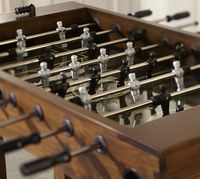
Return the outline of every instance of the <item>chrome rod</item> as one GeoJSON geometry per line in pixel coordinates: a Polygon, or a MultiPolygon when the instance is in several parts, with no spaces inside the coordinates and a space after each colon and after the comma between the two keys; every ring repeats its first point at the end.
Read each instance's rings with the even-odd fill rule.
{"type": "Polygon", "coordinates": [[[29,113],[31,114],[25,114],[21,115],[21,116],[6,120],[0,122],[0,128],[6,127],[6,126],[17,123],[18,122],[22,121],[29,118],[33,116],[33,113],[29,113]]]}
{"type": "Polygon", "coordinates": [[[186,88],[180,91],[173,92],[171,95],[171,97],[177,97],[183,95],[187,95],[189,93],[200,89],[200,84],[196,85],[195,85],[191,87],[186,88]]]}
{"type": "MultiPolygon", "coordinates": [[[[43,48],[49,47],[53,45],[57,45],[65,43],[73,42],[76,41],[81,40],[81,37],[79,36],[75,37],[74,37],[63,40],[60,40],[52,42],[47,43],[34,46],[26,48],[25,51],[27,52],[37,50],[43,48]]],[[[97,32],[96,35],[100,35],[105,34],[112,32],[112,30],[104,30],[106,31],[97,32]]]]}
{"type": "Polygon", "coordinates": [[[41,139],[43,139],[56,135],[61,133],[67,131],[67,127],[66,126],[62,126],[64,127],[61,127],[57,129],[52,130],[48,132],[41,134],[41,139]]]}
{"type": "Polygon", "coordinates": [[[148,79],[141,81],[141,85],[145,85],[155,82],[162,80],[164,80],[174,77],[174,74],[170,72],[171,73],[168,73],[158,76],[148,79]]]}
{"type": "MultiPolygon", "coordinates": [[[[80,84],[89,82],[91,79],[87,77],[84,77],[84,78],[77,80],[73,81],[69,81],[69,85],[72,87],[73,86],[80,85],[80,84]]],[[[100,78],[105,78],[110,76],[119,74],[120,72],[120,70],[111,70],[113,71],[106,72],[100,76],[102,77],[100,78]]],[[[133,65],[130,66],[130,70],[134,70],[139,68],[144,67],[148,65],[148,63],[144,62],[142,63],[141,63],[133,65]]],[[[174,55],[167,55],[169,56],[162,57],[157,59],[157,62],[162,62],[166,60],[169,60],[174,58],[174,55]]],[[[20,79],[27,80],[29,80],[27,81],[34,79],[32,78],[23,77],[20,79]]],[[[29,75],[29,77],[39,77],[38,75],[36,76],[36,74],[32,74],[34,75],[29,75]]],[[[113,56],[116,57],[116,55],[113,56]]],[[[64,68],[67,69],[67,68],[68,67],[64,68]]],[[[39,83],[38,86],[40,85],[39,83]]],[[[104,93],[106,93],[105,91],[104,93]]]]}
{"type": "MultiPolygon", "coordinates": [[[[28,40],[36,38],[45,36],[50,35],[52,35],[57,33],[59,33],[55,30],[47,32],[31,35],[27,36],[26,35],[26,40],[28,40]]],[[[0,46],[5,45],[12,43],[16,43],[18,41],[15,39],[11,39],[9,40],[1,41],[0,44],[0,46]]],[[[85,23],[87,24],[78,25],[78,28],[81,28],[93,25],[95,23],[85,23]]],[[[71,29],[73,28],[69,27],[65,29],[67,30],[65,31],[68,31],[73,30],[71,29]]]]}
{"type": "Polygon", "coordinates": [[[36,59],[27,60],[27,61],[13,63],[1,66],[0,69],[1,70],[6,70],[15,68],[23,66],[28,65],[35,63],[38,63],[39,61],[40,60],[36,58],[36,59]]]}
{"type": "Polygon", "coordinates": [[[143,51],[155,48],[161,45],[159,44],[153,44],[151,45],[146,46],[142,47],[141,48],[142,52],[143,51]]]}
{"type": "MultiPolygon", "coordinates": [[[[55,58],[63,57],[64,56],[71,55],[76,53],[83,52],[89,50],[89,48],[85,47],[86,48],[81,48],[72,50],[59,53],[55,54],[55,58]]],[[[112,41],[99,44],[97,44],[97,48],[100,48],[106,46],[113,45],[118,43],[122,43],[128,41],[128,38],[121,38],[123,39],[114,40],[112,41]]]]}
{"type": "MultiPolygon", "coordinates": [[[[73,86],[78,85],[84,83],[86,83],[90,81],[90,78],[84,78],[79,80],[78,80],[71,82],[70,81],[70,86],[73,86]]],[[[106,72],[100,76],[102,77],[100,78],[105,78],[110,76],[119,74],[120,72],[120,70],[111,70],[113,71],[106,72]]],[[[134,70],[138,68],[144,67],[149,64],[145,62],[142,63],[140,63],[135,65],[131,65],[130,68],[132,70],[134,70]]],[[[173,59],[174,57],[173,55],[173,58],[170,54],[169,58],[164,59],[166,60],[173,59]]],[[[158,61],[159,63],[159,58],[158,61]]],[[[163,62],[163,59],[162,60],[163,62]]]]}
{"type": "Polygon", "coordinates": [[[42,121],[44,120],[44,116],[43,111],[40,105],[34,105],[33,110],[33,111],[29,113],[25,113],[19,116],[12,118],[6,120],[0,121],[0,128],[5,127],[9,125],[11,125],[21,121],[29,119],[33,117],[35,117],[39,120],[37,121],[42,121]]]}
{"type": "Polygon", "coordinates": [[[116,88],[111,90],[108,90],[104,92],[99,93],[92,95],[91,96],[92,101],[93,100],[104,97],[110,95],[124,91],[128,90],[131,88],[127,85],[124,85],[126,86],[116,88]]]}
{"type": "MultiPolygon", "coordinates": [[[[94,95],[91,95],[91,99],[93,100],[99,98],[101,98],[105,96],[110,95],[121,92],[127,90],[128,90],[131,88],[127,85],[125,85],[125,86],[117,88],[113,90],[108,90],[104,92],[98,93],[94,95]]],[[[170,73],[168,73],[158,76],[148,79],[140,81],[140,83],[141,85],[145,85],[155,82],[162,80],[168,79],[174,77],[174,75],[171,71],[170,73]]],[[[189,68],[191,69],[189,70],[193,71],[199,69],[200,69],[200,65],[195,65],[189,68]]]]}
{"type": "MultiPolygon", "coordinates": [[[[147,62],[143,62],[138,64],[132,65],[130,66],[130,70],[133,70],[147,66],[148,64],[147,62]]],[[[113,70],[109,72],[105,72],[105,73],[101,75],[101,78],[103,78],[113,75],[119,74],[120,72],[120,70],[113,70]]],[[[174,57],[174,55],[171,55],[163,57],[157,59],[157,62],[161,62],[175,58],[174,57]]]]}
{"type": "Polygon", "coordinates": [[[75,151],[72,151],[70,155],[72,156],[70,157],[75,157],[81,155],[82,155],[91,151],[98,149],[100,146],[98,143],[94,143],[94,144],[83,147],[82,148],[75,151]]]}
{"type": "MultiPolygon", "coordinates": [[[[69,38],[68,39],[55,41],[47,43],[34,46],[28,47],[25,49],[25,52],[28,52],[44,48],[49,47],[53,45],[57,45],[65,43],[67,43],[75,41],[81,40],[81,37],[79,36],[75,37],[69,38]]],[[[100,35],[105,34],[112,32],[112,30],[104,30],[106,31],[97,32],[96,35],[100,35]]],[[[1,54],[0,52],[0,57],[5,57],[9,55],[9,53],[7,52],[2,52],[1,54]]]]}
{"type": "MultiPolygon", "coordinates": [[[[150,100],[145,101],[147,102],[141,102],[133,105],[129,105],[128,107],[123,108],[119,110],[106,113],[103,114],[103,117],[109,117],[113,116],[126,112],[134,110],[145,107],[151,106],[153,102],[150,100]]],[[[174,97],[172,98],[177,97],[183,95],[185,95],[191,92],[198,90],[200,90],[200,84],[194,86],[187,88],[186,88],[180,91],[178,91],[171,93],[171,97],[174,97]]]]}
{"type": "MultiPolygon", "coordinates": [[[[15,64],[11,64],[5,65],[1,67],[0,66],[0,70],[6,70],[10,68],[16,68],[21,66],[28,65],[32,63],[36,63],[40,61],[37,58],[35,59],[28,60],[24,62],[20,62],[15,64]]],[[[87,61],[80,64],[82,66],[90,65],[96,63],[100,62],[99,61],[98,59],[94,59],[94,60],[87,61]]],[[[68,67],[63,67],[65,68],[61,68],[54,70],[52,70],[51,73],[52,74],[58,73],[66,70],[70,70],[72,68],[68,67]]],[[[155,44],[151,45],[145,46],[141,48],[142,51],[147,50],[158,47],[160,45],[158,44],[155,44]]],[[[116,58],[121,56],[125,56],[126,54],[125,52],[122,52],[118,53],[114,55],[110,55],[109,58],[116,58]]],[[[29,76],[26,76],[24,80],[33,79],[39,77],[38,74],[33,74],[29,76]]],[[[101,44],[100,43],[98,47],[100,48],[102,45],[102,47],[104,46],[113,44],[113,41],[109,42],[106,42],[101,44]]],[[[114,42],[115,43],[119,43],[121,42],[121,38],[120,41],[114,42]]],[[[122,41],[124,41],[123,39],[122,41]]],[[[55,56],[56,58],[56,55],[55,56]]]]}
{"type": "Polygon", "coordinates": [[[153,102],[150,100],[145,101],[147,102],[137,102],[139,103],[132,105],[127,106],[129,107],[122,108],[116,111],[108,112],[103,114],[102,116],[105,117],[109,117],[119,114],[130,111],[135,110],[140,108],[145,107],[152,105],[153,102]]]}
{"type": "MultiPolygon", "coordinates": [[[[63,67],[58,69],[52,70],[51,71],[51,75],[57,74],[63,71],[67,71],[71,69],[71,67],[63,67]]],[[[40,77],[38,74],[33,74],[20,78],[23,80],[24,80],[28,81],[33,80],[40,77]]],[[[84,62],[80,63],[81,68],[82,67],[87,65],[91,65],[99,62],[98,58],[84,62]]],[[[109,58],[110,60],[116,58],[121,57],[126,55],[126,52],[122,52],[112,55],[110,55],[109,58]]],[[[114,70],[110,72],[106,72],[106,73],[102,75],[102,78],[115,74],[119,73],[119,70],[114,70]]],[[[162,57],[158,59],[158,62],[164,61],[169,59],[174,58],[174,55],[170,55],[168,56],[162,57]]],[[[140,48],[143,50],[148,50],[152,48],[156,48],[158,45],[159,44],[154,44],[152,45],[147,46],[140,48]]],[[[139,68],[147,65],[147,63],[145,62],[140,64],[139,64],[134,67],[132,65],[130,68],[131,70],[135,68],[139,68]]],[[[111,45],[107,43],[103,43],[102,46],[109,45],[111,45]]],[[[18,67],[17,65],[16,63],[16,67],[18,67]]],[[[112,43],[114,42],[112,41],[111,41],[112,43]]],[[[118,44],[118,41],[117,42],[118,44]]]]}
{"type": "Polygon", "coordinates": [[[0,52],[0,58],[9,56],[9,53],[7,52],[0,52]]]}
{"type": "MultiPolygon", "coordinates": [[[[45,36],[54,34],[58,33],[55,29],[54,31],[46,32],[38,34],[31,35],[26,37],[26,39],[30,40],[31,39],[45,36]]],[[[94,25],[96,23],[88,23],[80,25],[76,26],[79,28],[84,28],[85,27],[94,25]]],[[[68,27],[64,30],[69,31],[73,29],[70,27],[68,27]]]]}
{"type": "Polygon", "coordinates": [[[190,68],[191,72],[192,71],[200,69],[200,64],[192,66],[190,68]]]}
{"type": "MultiPolygon", "coordinates": [[[[111,95],[117,93],[122,92],[126,90],[128,90],[131,88],[127,85],[125,85],[125,86],[117,88],[113,90],[112,88],[112,90],[108,90],[104,92],[98,93],[94,95],[91,95],[91,99],[93,100],[99,98],[106,97],[104,96],[111,95]]],[[[145,79],[147,80],[140,81],[141,85],[146,85],[153,82],[157,82],[157,81],[169,78],[174,76],[173,73],[166,73],[168,74],[161,75],[157,77],[154,77],[150,79],[145,79]]]]}
{"type": "MultiPolygon", "coordinates": [[[[51,75],[57,74],[61,72],[70,70],[72,68],[68,66],[65,67],[60,68],[56,69],[50,71],[51,75]]],[[[37,73],[29,75],[28,75],[24,77],[20,78],[27,81],[32,80],[33,80],[40,77],[41,76],[37,73]]],[[[82,67],[87,65],[91,65],[99,62],[99,60],[97,59],[92,59],[94,60],[90,60],[85,62],[80,63],[81,68],[82,67]]],[[[121,52],[121,53],[114,54],[109,56],[109,60],[115,59],[116,58],[125,56],[126,54],[125,52],[121,52]]]]}
{"type": "Polygon", "coordinates": [[[174,28],[180,29],[192,26],[197,26],[198,25],[198,21],[194,21],[183,25],[177,26],[174,28]]]}
{"type": "MultiPolygon", "coordinates": [[[[120,92],[127,90],[130,88],[128,85],[123,86],[125,87],[120,87],[113,90],[108,90],[104,92],[99,93],[94,95],[91,95],[91,97],[93,100],[99,98],[109,95],[120,92]]],[[[156,81],[157,81],[167,78],[169,78],[174,75],[171,73],[166,73],[168,74],[161,75],[157,77],[152,77],[154,78],[144,80],[140,82],[143,85],[156,81]]],[[[130,68],[131,70],[146,66],[148,64],[145,62],[142,63],[130,66],[130,68]]],[[[166,60],[172,59],[175,57],[172,55],[168,55],[170,56],[162,57],[159,59],[156,60],[159,62],[166,60]],[[167,57],[169,58],[166,58],[167,57]]]]}
{"type": "Polygon", "coordinates": [[[166,21],[166,18],[162,18],[152,21],[154,23],[158,23],[166,21]]]}

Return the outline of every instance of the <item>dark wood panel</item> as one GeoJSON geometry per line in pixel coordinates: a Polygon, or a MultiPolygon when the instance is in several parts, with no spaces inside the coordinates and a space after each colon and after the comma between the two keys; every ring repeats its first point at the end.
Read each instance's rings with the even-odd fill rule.
{"type": "MultiPolygon", "coordinates": [[[[1,177],[0,175],[1,179],[7,179],[6,170],[5,156],[6,155],[0,155],[0,173],[1,177]]],[[[1,138],[0,136],[0,142],[4,141],[3,140],[2,136],[1,138]]]]}

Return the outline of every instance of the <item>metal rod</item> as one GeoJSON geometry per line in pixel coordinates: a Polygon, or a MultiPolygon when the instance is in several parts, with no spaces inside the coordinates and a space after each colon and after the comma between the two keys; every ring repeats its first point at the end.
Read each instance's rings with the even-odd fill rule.
{"type": "MultiPolygon", "coordinates": [[[[60,40],[52,42],[47,43],[34,46],[26,48],[25,51],[27,52],[40,49],[43,48],[49,47],[53,45],[57,45],[65,43],[73,42],[76,41],[81,40],[81,37],[79,36],[75,37],[74,37],[63,40],[60,40]]],[[[104,30],[106,31],[97,32],[96,35],[100,35],[105,34],[112,32],[112,30],[104,30]]]]}
{"type": "MultiPolygon", "coordinates": [[[[114,94],[120,92],[127,90],[128,90],[131,88],[127,85],[125,85],[125,86],[117,88],[113,90],[108,90],[104,92],[99,93],[94,95],[91,95],[91,99],[93,100],[99,98],[101,98],[105,96],[114,94]]],[[[144,85],[151,84],[149,83],[155,82],[166,79],[174,77],[174,75],[171,71],[170,73],[168,73],[158,76],[148,79],[141,81],[140,82],[141,86],[144,85]]],[[[195,65],[191,67],[190,68],[191,71],[195,70],[200,69],[200,65],[195,65]]]]}
{"type": "MultiPolygon", "coordinates": [[[[70,82],[69,81],[70,86],[75,86],[80,84],[89,82],[90,80],[90,78],[84,78],[82,79],[74,81],[70,82]]],[[[113,71],[106,72],[100,76],[102,77],[100,78],[105,78],[110,76],[119,74],[120,72],[120,70],[111,70],[113,71]]],[[[142,63],[134,65],[132,65],[130,66],[130,70],[133,70],[139,68],[144,67],[149,64],[145,62],[142,63]]],[[[173,59],[174,57],[173,55],[173,58],[171,54],[170,56],[167,56],[169,57],[164,59],[166,60],[173,59]]],[[[158,62],[160,62],[159,60],[158,58],[158,62]]],[[[164,61],[163,58],[162,61],[164,61]]]]}
{"type": "MultiPolygon", "coordinates": [[[[145,107],[151,106],[153,102],[150,100],[145,101],[147,102],[143,102],[132,105],[130,105],[127,107],[123,108],[119,110],[106,113],[103,114],[103,117],[109,117],[129,111],[134,110],[145,107]]],[[[187,93],[192,92],[200,89],[200,84],[194,86],[187,88],[186,88],[180,91],[178,91],[171,93],[171,97],[177,97],[179,96],[189,94],[187,93]]]]}
{"type": "Polygon", "coordinates": [[[15,68],[23,66],[28,65],[35,63],[38,63],[39,61],[39,59],[35,58],[37,59],[33,59],[21,62],[11,63],[13,64],[4,65],[0,67],[0,70],[6,70],[15,68]]]}
{"type": "Polygon", "coordinates": [[[104,97],[105,96],[111,95],[119,92],[125,91],[130,89],[131,88],[127,85],[124,85],[126,86],[116,88],[111,90],[108,90],[104,92],[99,93],[92,95],[91,96],[92,101],[93,100],[104,97]]]}
{"type": "MultiPolygon", "coordinates": [[[[96,99],[102,97],[116,93],[127,90],[130,88],[128,85],[125,85],[125,86],[117,88],[113,90],[108,90],[104,92],[93,95],[91,95],[92,100],[93,99],[96,99]]],[[[149,79],[141,81],[141,84],[147,84],[153,81],[155,81],[168,77],[165,73],[164,75],[163,75],[149,79]]],[[[130,69],[133,70],[148,65],[148,63],[144,62],[142,63],[130,66],[130,69]]],[[[157,62],[161,62],[165,60],[173,59],[174,57],[174,55],[170,55],[165,57],[159,58],[158,57],[157,62]]],[[[172,74],[171,72],[170,75],[172,74]]]]}
{"type": "Polygon", "coordinates": [[[83,147],[82,148],[75,151],[73,151],[70,153],[71,157],[75,157],[89,152],[95,150],[99,148],[101,146],[97,143],[94,143],[94,144],[83,147]]]}
{"type": "MultiPolygon", "coordinates": [[[[69,38],[68,39],[55,41],[47,43],[34,46],[28,47],[25,49],[25,52],[28,52],[44,48],[49,47],[53,45],[57,45],[65,43],[67,43],[75,41],[81,40],[81,37],[79,36],[75,37],[69,38]]],[[[96,35],[100,35],[109,33],[113,31],[114,30],[104,30],[106,31],[97,32],[96,35]]],[[[7,52],[2,52],[1,54],[0,52],[0,57],[5,57],[9,55],[9,53],[7,52]]]]}
{"type": "MultiPolygon", "coordinates": [[[[31,35],[27,36],[26,35],[26,40],[28,40],[36,38],[45,36],[50,35],[52,35],[57,33],[59,33],[55,30],[47,32],[31,35]]],[[[15,39],[11,39],[9,40],[8,40],[0,42],[0,46],[5,45],[12,43],[16,43],[18,41],[15,39]]],[[[78,28],[81,28],[89,26],[94,25],[94,23],[85,23],[87,24],[78,25],[78,28]]],[[[69,27],[65,29],[67,30],[65,31],[68,31],[73,30],[71,29],[73,28],[69,27]]]]}
{"type": "MultiPolygon", "coordinates": [[[[31,39],[45,36],[54,34],[58,33],[55,29],[54,31],[46,32],[38,34],[36,34],[28,36],[27,36],[26,40],[27,38],[28,40],[31,39]]],[[[96,23],[85,23],[87,24],[83,24],[76,26],[79,28],[84,28],[85,27],[94,25],[96,23]]],[[[68,27],[64,30],[69,31],[73,29],[74,28],[68,27]]]]}
{"type": "Polygon", "coordinates": [[[167,20],[166,17],[164,18],[162,18],[152,21],[154,23],[158,23],[163,22],[167,20]]]}
{"type": "MultiPolygon", "coordinates": [[[[64,56],[71,55],[76,53],[83,52],[89,50],[89,48],[85,47],[86,48],[81,48],[68,51],[55,54],[55,58],[63,57],[64,56]]],[[[127,42],[128,40],[128,38],[121,38],[123,39],[114,40],[112,41],[99,44],[97,44],[97,48],[101,48],[102,47],[111,45],[119,43],[127,42]]]]}
{"type": "Polygon", "coordinates": [[[33,116],[34,115],[33,111],[32,113],[27,113],[14,118],[6,120],[0,122],[0,128],[7,127],[5,126],[11,125],[16,123],[27,119],[33,116]]]}
{"type": "MultiPolygon", "coordinates": [[[[51,70],[51,75],[57,74],[61,72],[70,70],[72,68],[68,66],[65,66],[67,67],[63,67],[58,69],[51,70]]],[[[32,80],[33,80],[40,77],[41,76],[37,73],[29,75],[28,75],[24,77],[20,78],[27,81],[32,80]]],[[[94,60],[90,60],[85,62],[80,63],[81,68],[82,67],[88,65],[94,64],[99,62],[99,60],[97,59],[92,59],[94,60]]],[[[125,56],[126,54],[125,52],[121,52],[121,53],[114,54],[109,56],[109,60],[110,60],[120,57],[125,56]]],[[[2,68],[6,69],[4,67],[4,66],[2,68]]],[[[1,71],[1,67],[0,69],[1,71]]],[[[35,60],[36,62],[36,59],[35,60]]]]}
{"type": "Polygon", "coordinates": [[[200,64],[192,66],[190,68],[191,72],[192,71],[200,69],[200,64]]]}
{"type": "MultiPolygon", "coordinates": [[[[109,72],[105,72],[105,73],[101,75],[101,78],[103,78],[113,75],[119,74],[120,72],[120,70],[113,70],[109,72]]],[[[133,70],[147,66],[149,64],[146,62],[142,62],[144,63],[141,63],[133,65],[130,66],[130,70],[133,70]]],[[[160,58],[157,59],[157,62],[161,62],[175,58],[174,57],[174,55],[170,55],[168,56],[167,56],[160,58]]]]}
{"type": "Polygon", "coordinates": [[[50,137],[54,135],[56,135],[60,133],[65,132],[67,130],[67,126],[62,126],[64,127],[61,127],[57,129],[52,130],[43,134],[41,134],[41,139],[44,139],[50,137]]]}
{"type": "Polygon", "coordinates": [[[9,56],[9,53],[7,52],[1,52],[0,54],[0,58],[9,56]]]}
{"type": "Polygon", "coordinates": [[[194,22],[190,22],[188,23],[183,25],[177,26],[174,28],[180,29],[192,26],[197,26],[198,25],[198,21],[192,21],[194,22]]]}
{"type": "Polygon", "coordinates": [[[40,105],[35,105],[34,104],[33,111],[29,113],[25,113],[19,116],[5,120],[0,122],[0,129],[1,127],[5,127],[7,126],[21,121],[26,119],[31,118],[35,116],[39,121],[43,121],[44,120],[44,116],[43,111],[40,105]]]}
{"type": "Polygon", "coordinates": [[[142,47],[141,48],[142,52],[143,51],[155,48],[161,45],[159,44],[153,44],[151,45],[146,46],[142,47]]]}
{"type": "Polygon", "coordinates": [[[145,101],[147,102],[142,102],[132,105],[127,106],[129,107],[122,108],[116,111],[108,112],[103,114],[102,116],[105,117],[109,117],[119,114],[130,111],[138,109],[143,107],[147,107],[151,105],[152,105],[153,102],[150,100],[145,101]]]}
{"type": "MultiPolygon", "coordinates": [[[[69,81],[69,85],[72,87],[73,86],[80,85],[80,84],[89,82],[91,79],[87,77],[84,77],[84,78],[77,80],[73,81],[69,81]]],[[[110,76],[119,74],[120,72],[120,70],[111,70],[113,71],[106,72],[101,75],[101,78],[105,78],[110,76]]],[[[146,62],[142,62],[144,63],[141,63],[133,65],[130,66],[130,70],[135,70],[135,69],[147,66],[149,64],[146,62]]],[[[168,56],[162,57],[157,59],[157,62],[161,62],[167,60],[173,59],[174,57],[174,55],[170,55],[168,56]]],[[[24,80],[26,77],[26,81],[27,80],[26,76],[25,78],[21,78],[24,80]]],[[[37,86],[41,85],[39,84],[41,83],[37,84],[37,86]]],[[[30,79],[30,78],[28,79],[29,81],[30,79]]],[[[107,92],[102,92],[105,93],[107,92]]]]}
{"type": "Polygon", "coordinates": [[[200,84],[196,85],[195,85],[191,87],[186,88],[180,91],[173,92],[171,95],[171,97],[177,97],[182,95],[186,95],[186,94],[200,89],[200,84]]]}
{"type": "MultiPolygon", "coordinates": [[[[33,74],[20,78],[23,80],[30,81],[40,77],[39,74],[35,73],[37,74],[33,74]]],[[[69,70],[72,68],[68,66],[67,67],[63,67],[58,69],[52,70],[51,71],[51,75],[60,73],[60,72],[69,70]]],[[[94,64],[99,62],[98,58],[84,62],[80,63],[81,68],[82,67],[88,65],[94,64]]],[[[109,56],[109,60],[111,60],[115,58],[121,57],[126,55],[126,52],[122,52],[112,55],[109,56]]],[[[111,75],[116,74],[120,72],[119,70],[114,70],[110,72],[107,72],[101,76],[103,78],[111,75]]],[[[146,46],[141,48],[142,51],[148,50],[152,48],[155,48],[159,46],[158,44],[154,44],[152,45],[146,46]]],[[[159,58],[158,61],[159,62],[167,60],[174,57],[173,55],[169,55],[169,56],[159,58]]],[[[145,62],[137,65],[141,65],[141,68],[142,67],[147,65],[147,63],[145,62]]],[[[131,65],[131,70],[134,69],[133,65],[132,67],[131,65]]],[[[140,66],[139,66],[135,68],[139,68],[140,66]]],[[[87,82],[88,82],[88,80],[84,81],[87,82]]],[[[105,44],[101,46],[103,46],[106,44],[104,43],[105,44]]],[[[106,45],[108,45],[107,42],[106,45]]],[[[75,85],[77,84],[76,82],[75,85]]],[[[113,42],[112,40],[111,42],[113,42]]],[[[78,83],[79,85],[79,82],[78,83]]]]}

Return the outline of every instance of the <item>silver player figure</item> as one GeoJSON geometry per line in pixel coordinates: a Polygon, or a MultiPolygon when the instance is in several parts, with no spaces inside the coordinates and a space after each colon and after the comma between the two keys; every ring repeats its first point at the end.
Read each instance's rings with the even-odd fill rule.
{"type": "Polygon", "coordinates": [[[71,67],[71,75],[73,80],[77,80],[79,77],[80,63],[78,60],[78,59],[77,55],[72,55],[71,58],[71,64],[70,62],[69,67],[71,67]]]}
{"type": "Polygon", "coordinates": [[[126,56],[128,63],[129,66],[134,64],[134,60],[136,52],[134,48],[133,47],[133,42],[127,42],[126,46],[127,44],[127,49],[125,50],[126,56]]]}
{"type": "Polygon", "coordinates": [[[177,91],[179,91],[185,88],[184,83],[184,71],[180,66],[180,61],[174,61],[173,63],[174,69],[172,70],[172,74],[173,73],[175,77],[175,81],[177,86],[177,91]]]}
{"type": "Polygon", "coordinates": [[[100,68],[100,70],[101,74],[102,74],[107,71],[107,64],[109,60],[109,57],[106,53],[106,49],[105,48],[101,48],[100,51],[100,56],[98,57],[100,68]]]}
{"type": "Polygon", "coordinates": [[[25,50],[26,48],[26,37],[27,36],[23,35],[23,33],[22,29],[19,29],[15,32],[17,32],[17,38],[16,36],[17,44],[16,53],[19,59],[19,60],[23,60],[23,57],[26,56],[25,50]]]}
{"type": "Polygon", "coordinates": [[[141,84],[140,83],[136,78],[136,77],[135,73],[130,73],[129,76],[129,80],[128,84],[130,87],[131,96],[132,96],[134,102],[138,101],[140,98],[140,88],[141,84]]]}
{"type": "Polygon", "coordinates": [[[41,62],[40,64],[40,68],[41,68],[39,72],[37,73],[39,74],[41,78],[41,82],[44,89],[49,88],[49,78],[51,74],[49,69],[47,67],[47,63],[45,62],[41,62]]]}
{"type": "Polygon", "coordinates": [[[66,39],[66,29],[67,28],[63,27],[63,22],[62,21],[58,21],[57,24],[57,29],[56,30],[58,33],[60,40],[62,40],[66,39]]]}
{"type": "Polygon", "coordinates": [[[84,108],[90,111],[91,111],[91,95],[87,93],[86,88],[87,87],[83,86],[79,88],[80,97],[84,105],[84,108]]]}
{"type": "Polygon", "coordinates": [[[86,28],[83,28],[83,34],[81,35],[82,41],[81,39],[81,44],[82,48],[83,48],[87,47],[89,42],[91,38],[91,36],[89,32],[89,28],[88,27],[84,27],[86,28]]]}

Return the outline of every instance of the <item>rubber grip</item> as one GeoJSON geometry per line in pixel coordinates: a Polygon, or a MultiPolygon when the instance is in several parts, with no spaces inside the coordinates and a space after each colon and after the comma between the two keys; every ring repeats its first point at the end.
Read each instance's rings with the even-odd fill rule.
{"type": "Polygon", "coordinates": [[[24,147],[31,144],[36,144],[40,142],[41,140],[40,134],[36,132],[26,137],[22,137],[0,144],[0,154],[4,154],[10,152],[24,147]]]}
{"type": "Polygon", "coordinates": [[[27,163],[21,166],[20,170],[22,174],[26,176],[42,171],[50,168],[58,164],[70,162],[71,158],[70,154],[68,150],[67,150],[63,152],[53,156],[43,158],[33,161],[29,163],[27,163]]]}
{"type": "Polygon", "coordinates": [[[135,12],[134,17],[141,18],[146,17],[152,15],[152,11],[148,9],[147,10],[143,10],[135,12]]]}
{"type": "Polygon", "coordinates": [[[177,20],[189,17],[190,15],[191,14],[187,11],[185,11],[183,12],[177,13],[173,15],[169,16],[171,15],[166,16],[167,20],[167,22],[169,22],[173,20],[177,20]]]}

